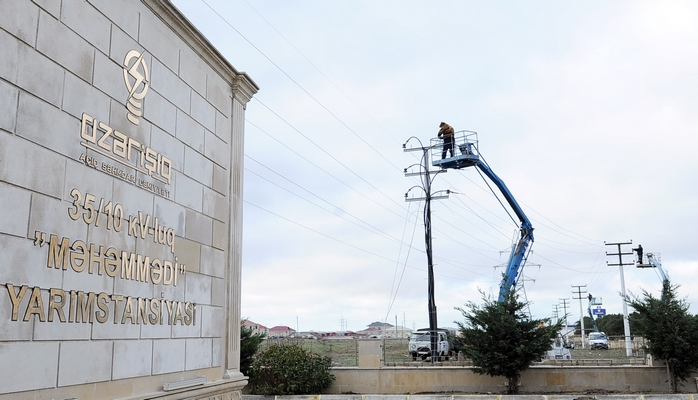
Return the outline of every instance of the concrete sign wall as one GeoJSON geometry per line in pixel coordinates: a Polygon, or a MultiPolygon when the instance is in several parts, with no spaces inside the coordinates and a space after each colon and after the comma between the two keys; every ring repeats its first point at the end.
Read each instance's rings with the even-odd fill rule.
{"type": "Polygon", "coordinates": [[[111,399],[118,398],[237,398],[246,378],[239,373],[240,270],[244,109],[258,88],[246,74],[236,71],[167,0],[0,0],[0,225],[0,399],[47,398],[111,399]]]}

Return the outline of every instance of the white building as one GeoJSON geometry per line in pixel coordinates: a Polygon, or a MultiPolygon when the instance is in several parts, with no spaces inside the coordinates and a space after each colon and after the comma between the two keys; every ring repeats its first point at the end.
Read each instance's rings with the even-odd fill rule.
{"type": "Polygon", "coordinates": [[[245,107],[258,88],[246,74],[236,71],[167,0],[0,0],[0,226],[0,359],[0,400],[32,398],[126,399],[158,398],[237,399],[246,380],[239,371],[239,355],[243,145],[245,107]]]}

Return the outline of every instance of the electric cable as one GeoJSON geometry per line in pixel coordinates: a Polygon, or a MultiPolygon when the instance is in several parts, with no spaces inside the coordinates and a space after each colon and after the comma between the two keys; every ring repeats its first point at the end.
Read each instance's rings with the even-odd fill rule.
{"type": "MultiPolygon", "coordinates": [[[[416,233],[417,223],[418,220],[415,217],[415,221],[409,245],[407,247],[407,253],[399,279],[395,282],[399,264],[397,262],[396,265],[395,275],[394,277],[389,299],[389,303],[385,318],[384,320],[386,320],[391,311],[396,299],[406,268],[413,242],[415,233],[416,233]]],[[[409,219],[409,204],[408,206],[408,212],[403,229],[403,238],[409,219]]],[[[398,261],[399,261],[402,248],[400,245],[400,250],[398,253],[398,261]]]]}

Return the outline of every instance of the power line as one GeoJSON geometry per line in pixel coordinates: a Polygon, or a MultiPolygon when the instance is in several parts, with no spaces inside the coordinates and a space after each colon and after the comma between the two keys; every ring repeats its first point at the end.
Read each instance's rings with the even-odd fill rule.
{"type": "Polygon", "coordinates": [[[246,155],[249,159],[258,163],[263,167],[297,187],[316,198],[326,203],[335,209],[340,211],[344,214],[348,215],[360,222],[360,224],[347,218],[342,215],[338,215],[333,211],[326,208],[316,203],[314,203],[272,181],[245,167],[245,171],[246,171],[256,176],[305,201],[312,205],[325,211],[333,215],[343,219],[359,227],[380,235],[399,243],[401,243],[400,239],[394,237],[377,227],[346,211],[340,207],[328,201],[308,190],[280,174],[263,165],[256,160],[246,155]]]}
{"type": "MultiPolygon", "coordinates": [[[[261,54],[273,65],[278,69],[296,85],[306,94],[313,100],[330,115],[338,121],[347,129],[352,133],[358,137],[364,144],[380,155],[382,159],[386,160],[389,164],[395,167],[395,165],[386,158],[382,153],[377,151],[373,146],[365,140],[355,131],[350,127],[341,119],[327,107],[309,92],[305,89],[295,80],[278,65],[269,57],[265,54],[256,46],[244,36],[236,29],[212,7],[204,0],[202,0],[206,5],[224,21],[236,32],[245,40],[256,50],[261,54]]],[[[383,196],[388,199],[393,203],[399,206],[404,210],[405,208],[400,206],[395,200],[395,198],[388,195],[382,191],[377,189],[376,186],[372,185],[365,179],[355,171],[344,164],[330,154],[326,153],[334,160],[371,187],[383,196]]],[[[311,139],[305,135],[299,130],[294,127],[280,116],[279,114],[259,100],[258,96],[255,100],[261,104],[271,112],[283,121],[289,126],[308,140],[314,145],[319,148],[319,146],[311,139]]],[[[496,248],[496,245],[491,245],[487,242],[481,239],[482,235],[479,236],[470,234],[459,228],[457,224],[453,224],[450,220],[447,225],[452,228],[457,229],[461,232],[475,240],[480,242],[487,246],[494,248],[496,248]]],[[[374,226],[359,218],[355,216],[351,215],[352,218],[356,218],[360,223],[370,227],[365,229],[376,229],[375,233],[382,233],[393,240],[398,241],[401,245],[404,245],[404,241],[396,238],[374,226]]],[[[446,239],[462,245],[469,249],[474,251],[484,257],[488,257],[485,251],[479,251],[475,250],[471,247],[460,241],[455,240],[452,235],[443,235],[446,239]]],[[[384,206],[377,202],[373,199],[369,197],[365,197],[369,200],[380,206],[384,209],[397,216],[401,217],[398,212],[396,212],[394,208],[384,206]]],[[[555,231],[574,240],[584,243],[585,242],[578,237],[574,237],[569,235],[566,235],[562,232],[552,229],[555,231]]],[[[561,268],[566,268],[558,263],[551,260],[540,255],[543,258],[560,267],[561,268]]],[[[491,231],[485,230],[483,228],[482,232],[486,235],[491,235],[493,238],[497,235],[492,234],[491,231]]],[[[330,211],[325,208],[315,203],[309,202],[309,203],[326,211],[330,211]]],[[[496,227],[484,219],[480,217],[484,221],[489,224],[491,228],[496,229],[496,227]]],[[[322,198],[314,194],[306,189],[302,189],[310,193],[314,196],[321,199],[322,198]]],[[[355,190],[351,185],[341,182],[346,186],[355,190]]],[[[309,160],[298,153],[295,153],[309,162],[311,161],[309,160]]],[[[474,213],[478,218],[481,215],[473,211],[473,215],[474,213]]],[[[568,269],[580,272],[584,272],[578,270],[567,268],[568,269]]],[[[318,168],[322,171],[325,172],[325,168],[318,168]]],[[[398,260],[395,262],[400,262],[400,257],[398,254],[398,260]]],[[[448,259],[442,258],[437,258],[444,261],[448,259]]],[[[261,130],[262,129],[257,126],[253,124],[251,125],[255,126],[261,130]]],[[[261,163],[259,164],[267,168],[264,164],[261,163]]],[[[337,179],[336,177],[330,174],[333,178],[337,179]]],[[[559,225],[555,224],[555,226],[559,227],[562,229],[559,225]]],[[[581,235],[578,235],[571,232],[573,234],[582,237],[581,235]]],[[[336,88],[341,92],[342,89],[336,88]]],[[[288,43],[295,48],[290,42],[288,43]]],[[[286,179],[290,182],[294,181],[286,179]]],[[[296,184],[296,186],[301,187],[301,186],[296,184]]],[[[273,214],[278,216],[278,214],[271,213],[273,214]]],[[[437,218],[441,219],[440,218],[437,214],[437,218]]],[[[342,242],[341,240],[335,239],[336,240],[342,242]]],[[[250,173],[252,171],[246,170],[250,173]]],[[[270,179],[269,182],[273,183],[270,179]]],[[[280,187],[280,185],[274,184],[280,187]]],[[[302,198],[301,196],[295,195],[297,196],[302,198]]],[[[362,192],[356,191],[358,193],[362,192]]],[[[551,221],[546,218],[546,220],[551,221]]],[[[434,230],[437,232],[439,230],[434,230]]],[[[264,211],[271,212],[266,210],[264,211]]],[[[340,210],[342,209],[338,207],[340,210]]],[[[286,219],[290,221],[292,220],[286,219]]],[[[498,230],[500,233],[502,232],[498,230]]],[[[537,255],[541,253],[537,253],[537,255]]],[[[404,268],[403,271],[404,274],[404,268]]]]}
{"type": "Polygon", "coordinates": [[[375,125],[380,127],[383,132],[393,139],[396,144],[401,142],[393,136],[384,128],[366,111],[352,98],[348,95],[314,63],[299,49],[255,8],[251,5],[249,1],[244,0],[247,5],[264,21],[282,38],[317,71],[340,93],[348,100],[359,110],[371,120],[375,125]]]}
{"type": "Polygon", "coordinates": [[[258,205],[253,203],[246,200],[243,200],[244,203],[248,204],[295,225],[299,226],[331,240],[335,241],[352,248],[371,255],[391,262],[395,262],[395,260],[362,248],[346,242],[326,234],[302,224],[292,220],[258,205]]]}
{"type": "MultiPolygon", "coordinates": [[[[408,254],[406,255],[401,274],[396,283],[396,281],[399,264],[396,262],[396,268],[390,295],[388,308],[386,314],[385,319],[387,320],[388,316],[391,311],[397,296],[406,268],[409,257],[409,252],[412,248],[412,245],[417,225],[417,219],[415,219],[414,227],[412,233],[410,241],[408,248],[408,254]]],[[[405,225],[403,229],[403,238],[409,219],[409,205],[408,207],[408,218],[405,219],[405,225]]],[[[400,259],[400,255],[402,251],[402,246],[400,246],[400,250],[398,254],[398,260],[400,259]]],[[[401,243],[403,242],[401,239],[401,243]]]]}
{"type": "Polygon", "coordinates": [[[291,128],[298,133],[315,146],[322,152],[329,156],[333,160],[362,181],[381,194],[387,199],[400,207],[400,204],[395,201],[395,199],[389,196],[369,182],[334,156],[327,151],[312,140],[306,135],[296,128],[277,113],[270,108],[259,99],[255,98],[257,102],[258,102],[266,108],[273,114],[278,118],[285,123],[291,128]]]}
{"type": "Polygon", "coordinates": [[[282,68],[277,64],[260,49],[256,46],[239,31],[224,17],[205,0],[200,0],[209,8],[222,20],[241,37],[266,59],[303,92],[350,132],[375,152],[380,157],[398,170],[400,169],[389,160],[380,152],[372,146],[340,118],[294,79],[282,68]]]}

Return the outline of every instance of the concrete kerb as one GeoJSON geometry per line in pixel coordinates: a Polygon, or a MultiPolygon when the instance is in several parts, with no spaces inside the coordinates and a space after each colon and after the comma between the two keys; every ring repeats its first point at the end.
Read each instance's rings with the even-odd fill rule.
{"type": "Polygon", "coordinates": [[[383,395],[379,394],[355,395],[350,394],[344,395],[329,394],[325,395],[270,396],[252,395],[243,395],[241,400],[698,400],[698,395],[690,394],[631,394],[605,395],[585,394],[582,393],[578,394],[531,395],[441,395],[437,394],[431,395],[383,395]]]}

